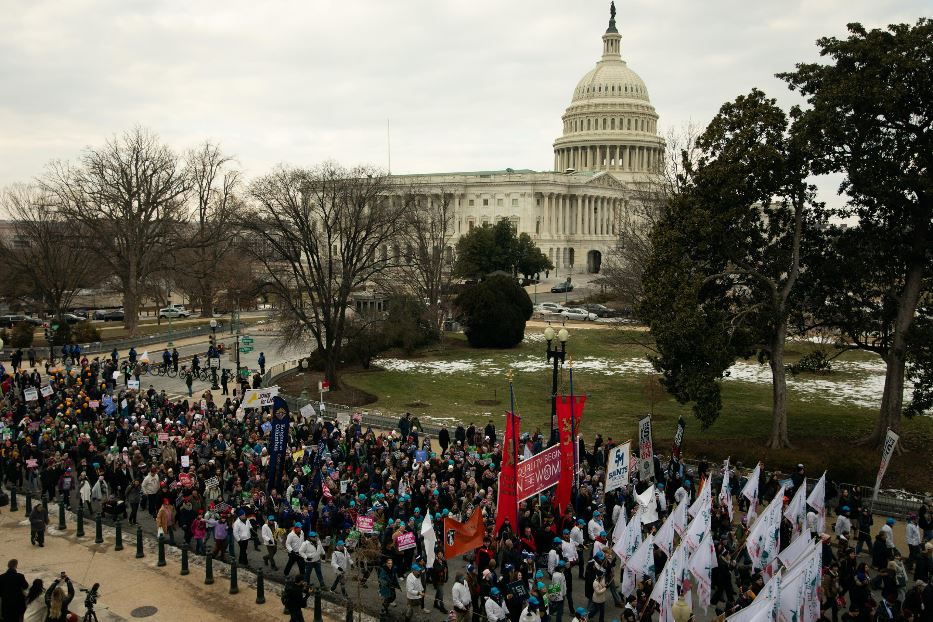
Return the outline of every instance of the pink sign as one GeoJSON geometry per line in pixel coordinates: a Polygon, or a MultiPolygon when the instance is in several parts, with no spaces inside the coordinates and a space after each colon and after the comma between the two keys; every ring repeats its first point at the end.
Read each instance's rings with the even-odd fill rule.
{"type": "Polygon", "coordinates": [[[358,530],[362,533],[373,533],[374,521],[374,517],[362,516],[358,516],[356,524],[358,530]]]}
{"type": "Polygon", "coordinates": [[[158,435],[158,441],[161,442],[167,442],[169,439],[169,434],[166,432],[159,432],[158,435]]]}
{"type": "Polygon", "coordinates": [[[547,449],[518,464],[517,471],[517,494],[520,501],[533,496],[557,484],[560,478],[560,468],[561,464],[560,445],[558,444],[547,449]]]}
{"type": "Polygon", "coordinates": [[[27,468],[37,468],[38,464],[37,459],[28,459],[27,458],[26,463],[27,468]]]}
{"type": "Polygon", "coordinates": [[[410,549],[416,547],[415,538],[415,534],[412,532],[408,532],[403,534],[396,537],[396,543],[398,551],[402,551],[410,549]]]}

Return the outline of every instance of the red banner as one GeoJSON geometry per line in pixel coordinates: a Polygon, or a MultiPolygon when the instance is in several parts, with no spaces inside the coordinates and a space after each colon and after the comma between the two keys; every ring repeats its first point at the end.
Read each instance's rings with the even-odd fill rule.
{"type": "Polygon", "coordinates": [[[517,457],[516,453],[517,441],[519,434],[519,418],[511,412],[507,412],[504,438],[501,470],[499,476],[498,495],[496,515],[495,531],[497,535],[503,523],[508,519],[514,533],[518,534],[518,522],[517,507],[518,503],[517,488],[517,457]]]}
{"type": "Polygon", "coordinates": [[[559,445],[555,445],[518,464],[517,471],[517,494],[519,502],[537,494],[558,483],[561,475],[561,449],[559,445]]]}
{"type": "Polygon", "coordinates": [[[444,546],[445,556],[449,559],[482,546],[485,533],[481,511],[476,508],[470,518],[461,523],[449,517],[444,517],[444,546]]]}
{"type": "Polygon", "coordinates": [[[586,399],[585,395],[574,395],[573,420],[571,418],[571,402],[569,396],[557,396],[557,419],[559,434],[559,445],[561,449],[561,475],[557,490],[556,499],[557,505],[561,514],[571,501],[574,473],[576,467],[574,454],[577,441],[573,433],[579,434],[582,412],[586,399]]]}

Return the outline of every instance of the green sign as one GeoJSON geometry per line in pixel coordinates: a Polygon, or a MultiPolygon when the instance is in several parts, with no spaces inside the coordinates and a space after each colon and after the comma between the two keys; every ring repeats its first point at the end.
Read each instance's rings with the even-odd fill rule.
{"type": "Polygon", "coordinates": [[[242,343],[247,344],[251,344],[255,341],[252,337],[248,336],[243,336],[241,339],[242,343]]]}
{"type": "Polygon", "coordinates": [[[249,369],[248,368],[244,368],[240,370],[240,376],[244,378],[248,378],[250,373],[249,369]]]}
{"type": "Polygon", "coordinates": [[[59,329],[59,324],[52,324],[51,326],[51,330],[56,331],[59,329]]]}
{"type": "Polygon", "coordinates": [[[240,352],[243,353],[248,353],[254,350],[253,349],[253,348],[249,346],[245,346],[240,348],[240,352]]]}

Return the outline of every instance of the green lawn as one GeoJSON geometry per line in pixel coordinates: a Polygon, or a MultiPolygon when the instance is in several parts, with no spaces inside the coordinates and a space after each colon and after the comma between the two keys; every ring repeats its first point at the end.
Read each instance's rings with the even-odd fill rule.
{"type": "MultiPolygon", "coordinates": [[[[686,443],[688,453],[717,460],[729,456],[749,463],[763,457],[776,466],[791,467],[799,461],[809,464],[811,472],[832,467],[838,481],[873,482],[879,456],[876,450],[852,446],[852,441],[869,432],[876,410],[844,401],[823,398],[819,384],[807,391],[797,391],[791,384],[788,409],[790,437],[795,449],[768,452],[762,447],[769,433],[771,393],[768,368],[744,367],[747,373],[767,374],[765,383],[729,379],[723,383],[723,413],[708,430],[701,430],[689,407],[681,405],[661,391],[651,389],[654,376],[644,358],[650,347],[650,336],[645,332],[619,329],[597,330],[573,330],[567,351],[574,363],[574,393],[587,393],[582,432],[590,439],[597,433],[619,440],[635,438],[637,420],[652,410],[655,445],[667,450],[680,414],[688,420],[686,443]]],[[[549,401],[551,374],[545,360],[543,340],[525,341],[515,349],[503,351],[468,348],[462,335],[447,336],[442,344],[415,353],[411,358],[390,352],[391,368],[347,373],[343,379],[348,384],[379,397],[370,408],[396,412],[410,411],[421,416],[479,422],[490,412],[500,429],[509,405],[507,370],[513,368],[516,405],[525,431],[549,426],[549,401]]],[[[904,441],[910,450],[909,458],[894,458],[884,484],[924,490],[933,490],[933,462],[925,448],[933,439],[933,419],[925,417],[905,422],[904,441]]],[[[860,383],[871,374],[852,365],[846,371],[811,379],[817,383],[860,383]]],[[[864,364],[873,359],[864,352],[847,352],[837,359],[843,363],[864,364]]],[[[788,345],[788,364],[816,346],[797,342],[788,345]]],[[[561,392],[569,391],[569,373],[565,366],[560,382],[561,392]]],[[[529,327],[528,336],[540,329],[529,327]]]]}

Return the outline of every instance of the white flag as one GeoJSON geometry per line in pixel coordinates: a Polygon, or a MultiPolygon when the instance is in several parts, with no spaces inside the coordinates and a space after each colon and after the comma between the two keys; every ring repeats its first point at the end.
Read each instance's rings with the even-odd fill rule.
{"type": "Polygon", "coordinates": [[[816,533],[822,533],[825,528],[826,509],[825,504],[826,470],[822,475],[807,498],[807,504],[811,506],[816,512],[817,516],[817,526],[816,533]]]}
{"type": "Polygon", "coordinates": [[[757,515],[758,492],[761,469],[761,464],[759,463],[752,472],[741,492],[741,493],[749,502],[749,508],[746,523],[750,526],[757,515]]]}
{"type": "Polygon", "coordinates": [[[704,509],[711,510],[711,488],[710,479],[712,478],[707,477],[697,498],[689,508],[688,512],[691,517],[696,517],[699,512],[704,509]]]}
{"type": "Polygon", "coordinates": [[[723,469],[723,478],[721,490],[718,497],[718,500],[721,506],[725,508],[731,522],[733,518],[734,509],[733,508],[732,495],[730,481],[730,461],[728,457],[725,461],[723,469]]]}
{"type": "Polygon", "coordinates": [[[644,492],[636,496],[636,500],[638,504],[642,509],[641,516],[641,521],[642,525],[647,525],[656,522],[658,519],[657,507],[656,490],[654,486],[649,486],[644,492]]]}
{"type": "MultiPolygon", "coordinates": [[[[654,544],[665,553],[669,559],[673,550],[673,541],[675,532],[674,521],[677,509],[669,515],[655,535],[654,540],[654,544]]],[[[681,505],[686,505],[682,503],[681,505]]]]}
{"type": "Polygon", "coordinates": [[[809,551],[813,540],[808,531],[804,534],[801,534],[779,553],[778,557],[784,567],[789,568],[795,565],[795,563],[803,557],[803,555],[809,551]]]}
{"type": "Polygon", "coordinates": [[[873,499],[877,499],[882,480],[899,439],[899,435],[890,429],[888,429],[883,448],[882,458],[873,492],[873,499]]]}
{"type": "Polygon", "coordinates": [[[613,550],[624,564],[633,553],[637,550],[642,541],[641,518],[642,509],[640,505],[635,514],[629,522],[620,540],[613,546],[613,550]]]}
{"type": "Polygon", "coordinates": [[[665,566],[659,579],[655,584],[651,594],[650,598],[659,604],[659,618],[658,622],[674,622],[673,611],[673,607],[677,597],[676,567],[669,561],[665,566]]]}
{"type": "Polygon", "coordinates": [[[770,504],[758,518],[749,533],[746,543],[746,547],[752,562],[753,568],[757,570],[766,569],[776,558],[780,549],[780,537],[781,513],[783,503],[784,487],[782,486],[770,504]]]}
{"type": "Polygon", "coordinates": [[[613,544],[617,544],[619,542],[623,535],[627,526],[626,515],[625,517],[626,511],[623,505],[618,518],[615,524],[611,536],[611,540],[613,544]]]}
{"type": "Polygon", "coordinates": [[[776,574],[765,587],[757,596],[751,604],[737,612],[727,618],[727,622],[773,622],[774,616],[774,610],[777,604],[777,590],[768,588],[776,581],[780,581],[779,574],[776,574]]]}
{"type": "Polygon", "coordinates": [[[636,550],[625,563],[626,568],[630,569],[636,574],[637,578],[649,576],[653,579],[655,575],[654,552],[654,540],[652,534],[642,541],[637,550],[636,550]]]}
{"type": "Polygon", "coordinates": [[[434,530],[430,511],[427,512],[422,524],[421,529],[425,552],[426,570],[433,567],[435,559],[436,535],[434,530]]]}
{"type": "Polygon", "coordinates": [[[711,530],[711,515],[707,512],[701,512],[689,525],[683,540],[687,545],[691,553],[697,550],[702,540],[711,530]]]}
{"type": "Polygon", "coordinates": [[[820,616],[819,594],[822,560],[822,545],[816,541],[811,546],[808,552],[791,568],[782,573],[778,602],[778,622],[816,622],[820,616]]]}
{"type": "Polygon", "coordinates": [[[800,486],[785,510],[784,515],[793,525],[793,537],[800,535],[806,526],[806,485],[804,481],[800,486]]]}
{"type": "Polygon", "coordinates": [[[705,612],[710,605],[712,590],[712,569],[718,565],[712,534],[708,532],[704,537],[699,547],[690,558],[688,569],[696,580],[699,602],[705,612]]]}
{"type": "Polygon", "coordinates": [[[669,564],[674,569],[676,585],[681,590],[681,594],[688,606],[692,609],[692,598],[691,594],[692,582],[688,568],[689,564],[690,551],[685,542],[681,542],[668,562],[665,566],[666,569],[669,564]]]}
{"type": "Polygon", "coordinates": [[[685,536],[687,525],[687,511],[690,504],[685,501],[678,505],[671,515],[672,525],[677,534],[681,537],[685,536]]]}

